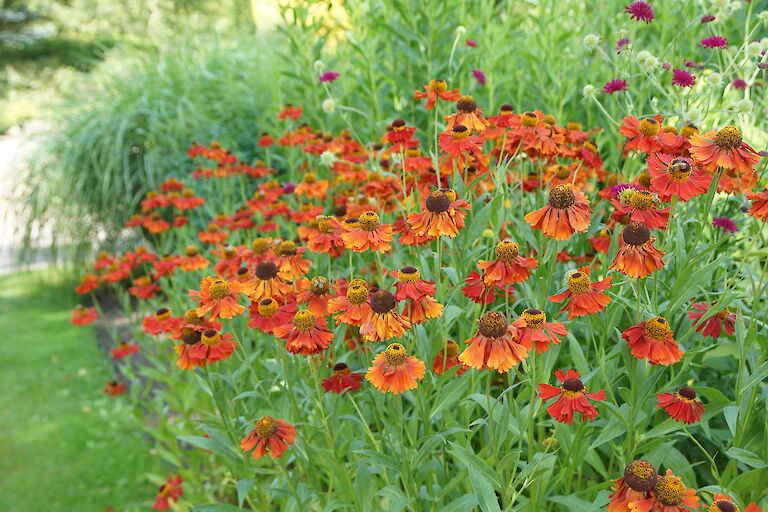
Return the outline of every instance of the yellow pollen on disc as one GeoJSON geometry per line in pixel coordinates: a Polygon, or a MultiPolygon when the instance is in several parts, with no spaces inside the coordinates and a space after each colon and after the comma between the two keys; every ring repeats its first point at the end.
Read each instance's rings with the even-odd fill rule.
{"type": "Polygon", "coordinates": [[[273,418],[269,416],[264,416],[257,421],[254,429],[259,436],[265,439],[269,439],[276,433],[278,426],[277,421],[273,418]]]}
{"type": "Polygon", "coordinates": [[[213,332],[207,331],[203,332],[200,341],[204,344],[209,347],[215,347],[220,343],[221,339],[221,335],[215,330],[210,330],[213,332]]]}
{"type": "Polygon", "coordinates": [[[567,282],[568,287],[571,292],[575,294],[581,294],[585,293],[589,290],[591,282],[589,275],[584,272],[574,272],[568,277],[567,282]]]}
{"type": "Polygon", "coordinates": [[[522,317],[525,321],[528,328],[536,329],[541,328],[546,321],[546,316],[544,312],[540,310],[534,308],[530,308],[523,311],[522,317]]]}
{"type": "Polygon", "coordinates": [[[529,111],[522,114],[521,118],[521,122],[523,126],[530,127],[534,127],[538,125],[539,121],[538,115],[534,111],[529,111]]]}
{"type": "Polygon", "coordinates": [[[646,191],[636,190],[633,194],[630,200],[631,206],[637,209],[646,210],[652,209],[654,206],[654,202],[653,193],[646,191]]]}
{"type": "Polygon", "coordinates": [[[566,209],[572,206],[575,202],[575,195],[572,189],[567,185],[557,185],[550,190],[549,195],[549,204],[556,209],[566,209]]]}
{"type": "Polygon", "coordinates": [[[692,171],[691,166],[688,162],[681,158],[676,158],[671,160],[669,164],[667,169],[669,176],[678,181],[684,181],[688,179],[692,171]]]}
{"type": "Polygon", "coordinates": [[[275,252],[282,256],[289,256],[297,254],[297,248],[295,243],[291,241],[283,241],[275,248],[275,252]]]}
{"type": "Polygon", "coordinates": [[[305,331],[309,330],[313,328],[315,324],[315,315],[308,310],[302,310],[295,313],[293,320],[293,324],[297,330],[305,331]]]}
{"type": "Polygon", "coordinates": [[[370,211],[366,211],[361,214],[359,218],[359,225],[362,230],[371,232],[376,230],[380,224],[380,218],[378,214],[370,211]]]}
{"type": "Polygon", "coordinates": [[[259,314],[263,316],[270,317],[277,313],[279,307],[278,302],[271,298],[261,300],[258,304],[257,309],[259,314]]]}
{"type": "Polygon", "coordinates": [[[212,223],[210,223],[207,228],[207,232],[210,233],[217,233],[220,231],[220,227],[216,224],[212,223]]]}
{"type": "Polygon", "coordinates": [[[656,120],[652,118],[646,118],[641,121],[639,125],[639,131],[646,136],[657,136],[661,128],[660,124],[656,120]]]}
{"type": "Polygon", "coordinates": [[[456,342],[452,340],[448,340],[445,344],[445,353],[446,357],[452,358],[458,356],[459,348],[456,342]]]}
{"type": "Polygon", "coordinates": [[[680,135],[686,138],[688,138],[694,134],[699,133],[699,129],[695,126],[689,123],[683,126],[680,131],[680,135]]]}
{"type": "Polygon", "coordinates": [[[662,341],[672,334],[672,330],[667,321],[662,317],[655,317],[645,322],[645,334],[655,340],[662,341]]]}
{"type": "Polygon", "coordinates": [[[726,126],[718,131],[715,140],[716,145],[721,149],[726,150],[737,148],[742,145],[742,133],[736,126],[726,126]]]}
{"type": "Polygon", "coordinates": [[[269,247],[269,240],[265,238],[257,238],[252,242],[251,246],[253,250],[257,254],[261,254],[267,251],[269,247]]]}
{"type": "Polygon", "coordinates": [[[635,491],[644,492],[651,490],[656,482],[657,474],[655,467],[647,461],[637,459],[625,466],[624,475],[625,482],[635,491]]]}
{"type": "Polygon", "coordinates": [[[198,253],[198,249],[196,246],[190,245],[185,248],[185,255],[188,257],[192,257],[197,255],[198,253]]]}
{"type": "Polygon", "coordinates": [[[163,308],[161,308],[161,309],[157,311],[155,317],[157,321],[162,321],[166,320],[170,318],[171,314],[170,310],[163,308]]]}
{"type": "Polygon", "coordinates": [[[567,166],[562,164],[558,164],[554,174],[556,178],[560,180],[564,180],[570,177],[571,173],[570,168],[567,166]]]}
{"type": "Polygon", "coordinates": [[[680,477],[674,476],[663,476],[658,479],[654,489],[657,500],[662,504],[670,507],[680,505],[684,500],[686,492],[686,488],[680,477]]]}
{"type": "Polygon", "coordinates": [[[213,300],[218,300],[222,299],[228,295],[230,291],[230,287],[227,281],[221,280],[216,280],[211,283],[208,290],[209,294],[213,300]]]}
{"type": "Polygon", "coordinates": [[[480,334],[488,338],[500,338],[506,334],[508,327],[505,316],[498,312],[486,312],[481,318],[479,324],[479,330],[480,334]]]}
{"type": "Polygon", "coordinates": [[[398,272],[398,280],[402,283],[413,283],[417,282],[420,278],[420,273],[417,268],[411,267],[402,267],[398,272]]]}
{"type": "Polygon", "coordinates": [[[431,80],[429,84],[429,88],[431,92],[445,92],[447,89],[447,85],[446,81],[437,79],[435,80],[431,80]]]}
{"type": "Polygon", "coordinates": [[[370,292],[369,292],[368,288],[360,284],[356,284],[351,286],[347,289],[346,296],[351,305],[359,305],[364,303],[368,300],[370,292]]]}
{"type": "Polygon", "coordinates": [[[318,230],[322,233],[328,233],[333,230],[333,225],[330,217],[322,217],[318,219],[317,226],[318,230]]]}
{"type": "Polygon", "coordinates": [[[317,176],[313,173],[309,172],[304,175],[303,182],[305,183],[312,184],[316,182],[317,180],[317,176]]]}
{"type": "Polygon", "coordinates": [[[570,122],[566,124],[566,129],[570,131],[582,131],[582,124],[577,122],[570,122]]]}
{"type": "Polygon", "coordinates": [[[384,353],[385,360],[389,366],[400,366],[404,364],[408,356],[407,352],[401,344],[397,343],[393,343],[388,346],[384,353]]]}

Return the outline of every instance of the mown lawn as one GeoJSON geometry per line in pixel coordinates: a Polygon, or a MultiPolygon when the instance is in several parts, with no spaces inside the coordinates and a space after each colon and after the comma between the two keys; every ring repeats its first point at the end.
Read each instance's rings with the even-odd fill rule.
{"type": "Polygon", "coordinates": [[[111,399],[102,393],[103,384],[112,378],[108,364],[95,341],[95,333],[91,327],[77,327],[69,323],[70,311],[77,301],[70,282],[58,272],[47,270],[0,277],[0,325],[4,326],[0,380],[0,433],[0,511],[9,512],[102,511],[106,506],[118,511],[148,508],[156,488],[143,477],[153,466],[148,443],[139,433],[125,397],[111,399]]]}

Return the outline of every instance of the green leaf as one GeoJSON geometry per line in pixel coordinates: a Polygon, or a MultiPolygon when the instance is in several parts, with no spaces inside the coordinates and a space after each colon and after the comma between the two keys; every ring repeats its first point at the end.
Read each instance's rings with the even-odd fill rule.
{"type": "Polygon", "coordinates": [[[742,394],[767,377],[768,377],[768,361],[766,361],[751,374],[745,381],[740,392],[742,394]]]}
{"type": "Polygon", "coordinates": [[[739,407],[735,406],[728,406],[723,409],[723,414],[726,420],[727,424],[732,436],[736,436],[736,429],[737,421],[738,417],[739,407]]]}
{"type": "Polygon", "coordinates": [[[757,455],[745,449],[735,447],[731,447],[726,453],[728,456],[753,468],[760,469],[768,467],[765,461],[757,455]]]}
{"type": "Polygon", "coordinates": [[[501,480],[494,470],[484,461],[468,448],[459,445],[453,442],[449,442],[452,448],[448,451],[455,456],[460,462],[466,465],[470,475],[475,474],[482,475],[484,480],[487,480],[495,489],[499,490],[503,487],[501,480]]]}
{"type": "Polygon", "coordinates": [[[212,438],[211,439],[200,436],[177,436],[177,439],[181,441],[228,458],[241,458],[240,453],[236,454],[226,446],[212,438]]]}
{"type": "Polygon", "coordinates": [[[479,506],[483,512],[499,512],[501,511],[497,497],[489,480],[482,474],[469,470],[470,483],[476,494],[479,506]]]}
{"type": "Polygon", "coordinates": [[[201,505],[193,507],[193,512],[234,512],[242,511],[247,510],[233,505],[223,504],[210,504],[206,505],[201,505]]]}
{"type": "Polygon", "coordinates": [[[476,509],[475,508],[478,504],[478,497],[474,494],[466,494],[456,499],[451,502],[451,503],[444,507],[440,508],[441,512],[463,512],[476,509]]]}
{"type": "Polygon", "coordinates": [[[242,507],[248,492],[251,487],[257,480],[251,479],[249,480],[240,480],[237,482],[237,486],[238,506],[242,507]]]}
{"type": "Polygon", "coordinates": [[[577,511],[590,512],[594,510],[593,504],[584,500],[578,498],[574,496],[553,496],[548,498],[548,500],[566,506],[568,511],[577,511]]]}

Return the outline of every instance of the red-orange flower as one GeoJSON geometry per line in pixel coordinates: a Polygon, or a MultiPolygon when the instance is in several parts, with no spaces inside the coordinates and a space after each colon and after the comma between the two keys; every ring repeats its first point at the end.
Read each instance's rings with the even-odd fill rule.
{"type": "Polygon", "coordinates": [[[560,337],[567,336],[568,332],[561,322],[547,322],[545,313],[539,309],[531,308],[527,308],[520,317],[511,324],[518,330],[519,336],[519,343],[524,346],[526,350],[531,351],[535,342],[537,353],[541,354],[550,348],[550,343],[561,344],[560,337]]]}
{"type": "Polygon", "coordinates": [[[657,394],[658,408],[665,409],[669,416],[679,422],[690,424],[700,421],[701,415],[706,409],[696,399],[696,391],[689,387],[681,387],[677,393],[661,393],[657,394]]]}
{"type": "Polygon", "coordinates": [[[549,193],[549,200],[546,206],[525,215],[524,220],[530,224],[533,229],[540,229],[544,236],[558,240],[568,240],[574,232],[585,232],[590,224],[590,218],[592,211],[589,206],[589,202],[582,192],[575,192],[570,185],[559,185],[552,188],[549,193]]]}
{"type": "Polygon", "coordinates": [[[210,263],[210,261],[198,252],[198,247],[191,245],[185,248],[185,256],[180,259],[178,266],[184,271],[189,272],[199,270],[207,267],[210,263]]]}
{"type": "Polygon", "coordinates": [[[663,153],[653,153],[648,158],[648,172],[650,176],[650,191],[657,193],[662,201],[669,202],[672,197],[677,197],[681,201],[685,202],[696,196],[706,193],[713,177],[697,167],[691,158],[670,155],[663,153]]]}
{"type": "Polygon", "coordinates": [[[593,283],[590,279],[590,266],[583,266],[567,277],[567,289],[560,293],[549,297],[550,301],[557,303],[565,301],[561,312],[567,310],[569,315],[569,320],[579,317],[599,313],[613,300],[603,292],[611,287],[612,276],[593,283]]]}
{"type": "Polygon", "coordinates": [[[692,158],[702,167],[711,172],[715,172],[719,166],[725,169],[732,169],[738,174],[747,173],[753,170],[755,166],[759,161],[760,157],[755,150],[743,141],[741,130],[734,126],[725,126],[717,132],[713,131],[708,132],[704,135],[697,133],[689,138],[691,146],[689,150],[692,158]]]}
{"type": "Polygon", "coordinates": [[[292,319],[296,311],[296,302],[292,300],[287,300],[281,304],[272,297],[268,297],[256,302],[251,302],[249,309],[249,327],[258,329],[264,332],[271,333],[276,327],[288,324],[292,319]]]}
{"type": "Polygon", "coordinates": [[[556,397],[560,397],[548,408],[548,413],[554,417],[557,421],[572,424],[576,412],[581,413],[582,421],[593,420],[598,414],[596,407],[587,400],[602,401],[606,399],[605,393],[602,389],[596,393],[587,393],[584,385],[579,378],[579,372],[569,369],[565,374],[561,369],[553,373],[562,384],[559,388],[544,383],[540,384],[538,394],[541,399],[546,401],[556,397]]]}
{"type": "Polygon", "coordinates": [[[432,109],[438,97],[444,101],[455,102],[460,99],[459,89],[457,88],[450,91],[447,88],[447,83],[443,80],[431,80],[429,84],[425,84],[423,87],[426,91],[414,91],[414,99],[421,99],[428,98],[424,109],[432,109]]]}
{"type": "Polygon", "coordinates": [[[462,291],[467,298],[476,303],[487,305],[495,301],[497,292],[501,295],[506,294],[511,300],[514,296],[514,289],[513,285],[502,285],[496,281],[486,281],[485,277],[476,271],[472,271],[465,280],[465,284],[462,291]]]}
{"type": "Polygon", "coordinates": [[[189,290],[189,296],[200,304],[196,309],[198,316],[209,315],[210,320],[221,318],[229,319],[245,311],[245,307],[238,303],[239,294],[249,295],[253,293],[253,286],[236,280],[228,281],[216,276],[209,276],[202,279],[200,290],[189,290]]]}
{"type": "Polygon", "coordinates": [[[630,512],[629,503],[638,501],[648,499],[658,477],[655,467],[650,463],[644,460],[635,460],[625,467],[624,476],[616,480],[612,488],[613,492],[609,496],[608,512],[630,512]]]}
{"type": "Polygon", "coordinates": [[[72,324],[82,326],[91,324],[94,321],[99,317],[99,315],[95,307],[91,307],[77,306],[71,313],[71,317],[70,321],[72,324]]]}
{"type": "Polygon", "coordinates": [[[76,286],[75,289],[76,293],[81,294],[86,294],[98,288],[99,286],[99,278],[97,274],[91,273],[87,273],[80,279],[80,285],[76,286]]]}
{"type": "Polygon", "coordinates": [[[608,269],[614,269],[630,277],[644,278],[663,267],[665,263],[663,259],[664,254],[653,245],[655,238],[650,235],[650,230],[640,222],[632,222],[622,229],[620,249],[608,269]]]}
{"type": "Polygon", "coordinates": [[[176,345],[174,348],[178,356],[177,362],[177,366],[182,369],[192,369],[226,359],[236,350],[237,343],[230,334],[221,335],[216,329],[208,329],[196,336],[182,336],[183,343],[176,345]]]}
{"type": "Polygon", "coordinates": [[[240,448],[245,452],[253,450],[252,454],[253,458],[258,459],[267,454],[267,451],[273,459],[281,457],[288,448],[288,445],[293,444],[296,436],[296,430],[294,426],[282,420],[273,418],[269,416],[264,416],[257,421],[254,429],[241,441],[240,448]]]}
{"type": "Polygon", "coordinates": [[[283,241],[273,248],[276,259],[276,263],[281,277],[289,280],[298,278],[306,274],[309,270],[311,265],[311,261],[304,258],[303,255],[306,250],[306,247],[297,247],[295,243],[291,241],[283,241]]]}
{"type": "Polygon", "coordinates": [[[162,333],[169,333],[181,328],[184,322],[183,318],[171,316],[171,312],[166,308],[159,308],[154,315],[146,316],[143,320],[143,325],[144,331],[148,334],[156,336],[162,333]]]}
{"type": "Polygon", "coordinates": [[[528,357],[527,348],[518,342],[518,330],[512,325],[508,325],[503,314],[496,312],[486,312],[479,321],[478,331],[469,339],[464,342],[470,345],[459,356],[459,361],[468,366],[480,370],[489,369],[496,370],[501,373],[505,373],[528,357]]]}
{"type": "Polygon", "coordinates": [[[291,323],[273,328],[273,335],[286,340],[286,350],[291,353],[295,354],[312,355],[317,354],[328,348],[333,339],[334,334],[326,328],[326,323],[325,319],[321,317],[317,317],[308,310],[300,310],[295,313],[291,323]]]}
{"type": "MultiPolygon", "coordinates": [[[[706,509],[710,512],[739,512],[739,508],[733,501],[733,499],[729,496],[718,493],[714,493],[714,502],[706,509]]],[[[743,512],[763,512],[753,502],[743,512]]]]}
{"type": "Polygon", "coordinates": [[[360,333],[366,341],[372,342],[377,341],[383,341],[404,335],[411,325],[407,318],[396,311],[397,302],[393,294],[383,289],[371,294],[369,299],[370,309],[366,317],[360,327],[360,333]]]}
{"type": "Polygon", "coordinates": [[[695,496],[695,490],[687,488],[680,477],[675,476],[672,471],[668,469],[665,476],[659,476],[648,498],[628,503],[628,507],[633,512],[690,512],[690,509],[699,510],[699,498],[695,496]]]}
{"type": "Polygon", "coordinates": [[[368,303],[370,293],[365,281],[359,279],[351,281],[347,289],[345,295],[341,295],[334,298],[329,301],[329,314],[338,313],[335,317],[336,321],[349,325],[360,326],[366,319],[371,312],[370,306],[368,303]]]}
{"type": "Polygon", "coordinates": [[[471,131],[481,133],[488,125],[488,121],[483,117],[481,109],[477,108],[477,104],[473,97],[467,95],[459,98],[457,102],[457,112],[446,117],[447,125],[447,129],[451,130],[457,125],[463,125],[471,131]]]}
{"type": "Polygon", "coordinates": [[[626,152],[634,149],[649,154],[655,153],[661,151],[674,152],[680,148],[685,140],[674,134],[661,130],[662,126],[662,119],[660,115],[640,120],[633,116],[623,118],[623,123],[619,130],[622,135],[628,138],[624,146],[626,152]]]}
{"type": "Polygon", "coordinates": [[[626,340],[633,356],[638,359],[648,360],[652,364],[657,364],[666,366],[678,362],[681,358],[683,353],[679,348],[673,337],[673,331],[664,317],[655,317],[647,321],[644,321],[627,329],[622,332],[622,338],[626,340]]]}
{"type": "Polygon", "coordinates": [[[643,223],[651,230],[660,229],[665,230],[669,221],[670,207],[664,208],[659,208],[652,192],[643,190],[626,189],[619,197],[611,201],[616,210],[612,213],[611,218],[618,221],[627,216],[631,221],[643,223]]]}
{"type": "Polygon", "coordinates": [[[182,478],[179,474],[168,478],[158,491],[155,501],[152,508],[159,511],[163,511],[170,508],[170,503],[178,501],[178,498],[183,494],[182,483],[182,478]]]}
{"type": "Polygon", "coordinates": [[[161,290],[160,286],[153,282],[149,276],[143,276],[133,280],[134,286],[128,288],[130,293],[138,298],[148,299],[154,297],[155,294],[161,290]]]}
{"type": "Polygon", "coordinates": [[[343,230],[341,237],[345,247],[356,252],[364,252],[368,250],[381,252],[385,252],[391,249],[392,235],[392,226],[387,224],[382,225],[378,214],[372,211],[364,211],[356,221],[351,223],[349,218],[342,225],[343,230]]]}
{"type": "Polygon", "coordinates": [[[530,276],[532,270],[538,266],[538,262],[535,258],[523,257],[519,256],[519,244],[510,240],[502,240],[496,245],[495,252],[496,260],[478,260],[478,268],[484,271],[484,281],[487,283],[498,283],[498,285],[510,285],[526,281],[530,276]]]}
{"type": "Polygon", "coordinates": [[[768,187],[764,191],[757,193],[747,191],[746,196],[753,203],[747,213],[756,219],[760,219],[764,222],[768,222],[768,187]]]}
{"type": "Polygon", "coordinates": [[[419,324],[428,319],[437,318],[443,314],[443,305],[437,303],[434,297],[436,290],[434,282],[422,280],[419,270],[411,266],[406,266],[393,273],[398,279],[395,285],[396,291],[394,295],[396,301],[407,301],[404,313],[411,324],[419,324]]]}
{"type": "Polygon", "coordinates": [[[121,359],[138,352],[139,348],[139,344],[132,344],[126,341],[123,341],[115,348],[111,350],[111,355],[116,359],[121,359]]]}
{"type": "Polygon", "coordinates": [[[722,334],[722,330],[725,330],[726,335],[732,335],[735,331],[735,327],[736,315],[729,312],[729,308],[724,308],[703,322],[699,321],[708,311],[715,304],[701,303],[695,303],[691,306],[698,311],[694,312],[687,312],[688,318],[693,319],[695,324],[698,324],[695,330],[705,336],[716,338],[722,334]]]}
{"type": "Polygon", "coordinates": [[[108,395],[112,397],[117,396],[122,394],[126,391],[127,387],[125,384],[118,383],[117,381],[108,381],[105,385],[103,392],[108,395]]]}
{"type": "Polygon", "coordinates": [[[454,376],[459,376],[466,372],[469,368],[468,366],[462,364],[458,358],[459,348],[457,343],[452,340],[448,340],[434,358],[432,368],[436,375],[441,375],[450,369],[456,366],[461,366],[454,374],[454,376]]]}
{"type": "Polygon", "coordinates": [[[417,237],[425,237],[429,239],[435,239],[442,235],[452,238],[456,237],[460,229],[464,228],[464,221],[469,203],[457,199],[456,194],[453,190],[437,190],[430,193],[423,204],[426,211],[408,214],[408,225],[417,237]]]}
{"type": "Polygon", "coordinates": [[[323,380],[321,384],[325,391],[339,394],[359,389],[364,378],[362,374],[351,372],[347,364],[342,362],[333,366],[333,375],[323,380]]]}
{"type": "Polygon", "coordinates": [[[409,356],[402,344],[392,343],[375,357],[365,377],[369,381],[381,392],[391,392],[395,395],[417,387],[417,382],[423,378],[426,367],[424,363],[414,356],[409,356]]]}

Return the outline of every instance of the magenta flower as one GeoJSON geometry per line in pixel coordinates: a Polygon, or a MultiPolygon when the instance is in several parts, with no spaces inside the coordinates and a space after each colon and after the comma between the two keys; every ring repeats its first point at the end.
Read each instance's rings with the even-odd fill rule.
{"type": "Polygon", "coordinates": [[[728,45],[727,44],[727,38],[720,36],[711,36],[705,38],[701,40],[699,45],[708,48],[715,48],[726,49],[728,45]]]}
{"type": "Polygon", "coordinates": [[[625,12],[630,14],[630,18],[638,21],[643,21],[649,24],[654,18],[654,12],[650,4],[644,1],[635,1],[625,8],[624,12],[625,12]]]}
{"type": "Polygon", "coordinates": [[[701,23],[707,23],[715,20],[716,19],[714,15],[706,15],[701,18],[701,23]]]}
{"type": "Polygon", "coordinates": [[[757,65],[758,68],[760,69],[764,69],[768,68],[768,62],[759,62],[757,65]]]}
{"type": "Polygon", "coordinates": [[[689,60],[684,60],[684,64],[686,67],[695,68],[703,68],[703,64],[697,64],[696,62],[689,60]]]}
{"type": "Polygon", "coordinates": [[[625,80],[615,79],[606,83],[602,91],[609,94],[613,94],[614,92],[627,91],[627,83],[625,80]]]}
{"type": "Polygon", "coordinates": [[[319,78],[320,82],[332,82],[334,81],[340,76],[339,73],[331,71],[327,71],[322,74],[321,74],[319,78]]]}
{"type": "Polygon", "coordinates": [[[742,90],[746,89],[747,85],[746,81],[740,78],[735,78],[737,79],[734,79],[732,83],[731,82],[732,87],[738,90],[742,90]]]}
{"type": "Polygon", "coordinates": [[[727,217],[714,217],[712,223],[712,225],[725,231],[732,233],[739,231],[739,229],[735,223],[731,218],[727,217]]]}
{"type": "Polygon", "coordinates": [[[471,47],[475,48],[478,46],[476,41],[473,39],[470,39],[466,40],[466,45],[471,47]]]}
{"type": "Polygon", "coordinates": [[[662,63],[662,69],[667,70],[667,71],[671,69],[671,64],[667,62],[663,62],[665,63],[662,63]]]}
{"type": "Polygon", "coordinates": [[[484,86],[486,82],[486,77],[482,70],[476,69],[472,69],[472,73],[480,86],[484,86]]]}
{"type": "Polygon", "coordinates": [[[673,69],[673,77],[672,84],[681,87],[692,87],[695,83],[695,78],[692,74],[685,70],[677,68],[673,69]]]}
{"type": "Polygon", "coordinates": [[[629,44],[629,39],[625,38],[621,38],[617,43],[616,50],[617,54],[620,54],[623,50],[626,45],[629,44]]]}

